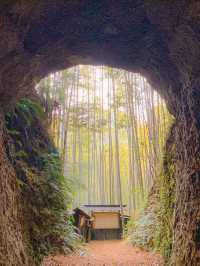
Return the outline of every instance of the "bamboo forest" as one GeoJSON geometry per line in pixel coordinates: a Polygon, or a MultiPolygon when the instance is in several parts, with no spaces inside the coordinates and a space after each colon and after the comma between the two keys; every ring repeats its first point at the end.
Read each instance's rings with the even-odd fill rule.
{"type": "Polygon", "coordinates": [[[133,216],[144,207],[149,193],[161,171],[163,158],[163,151],[167,133],[173,119],[168,112],[164,101],[161,97],[140,74],[131,73],[124,70],[111,68],[104,66],[94,66],[80,65],[48,76],[37,85],[37,91],[45,107],[50,127],[50,133],[62,158],[64,175],[73,180],[76,187],[73,196],[73,207],[80,206],[84,204],[112,204],[127,205],[126,211],[128,215],[133,216]]]}

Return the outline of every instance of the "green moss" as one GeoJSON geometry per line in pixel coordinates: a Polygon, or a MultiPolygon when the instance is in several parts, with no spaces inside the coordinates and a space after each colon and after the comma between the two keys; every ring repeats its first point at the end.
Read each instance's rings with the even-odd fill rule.
{"type": "Polygon", "coordinates": [[[168,265],[171,256],[172,248],[173,226],[173,219],[175,199],[175,186],[176,186],[174,173],[175,169],[173,156],[174,152],[174,146],[171,146],[171,148],[165,156],[164,161],[164,168],[163,173],[160,177],[159,183],[160,183],[159,201],[158,216],[158,222],[157,226],[156,235],[154,242],[155,247],[160,251],[165,261],[165,264],[168,265]]]}

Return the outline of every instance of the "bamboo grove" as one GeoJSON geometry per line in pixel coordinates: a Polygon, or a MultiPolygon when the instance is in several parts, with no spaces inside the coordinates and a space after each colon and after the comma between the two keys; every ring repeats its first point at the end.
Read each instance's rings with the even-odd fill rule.
{"type": "Polygon", "coordinates": [[[101,66],[77,66],[70,69],[52,74],[45,79],[37,86],[37,90],[42,100],[48,115],[51,133],[63,159],[63,170],[65,175],[72,178],[76,185],[76,193],[74,197],[74,207],[86,203],[96,203],[127,204],[129,214],[133,214],[144,205],[147,195],[160,171],[162,160],[162,153],[168,128],[172,118],[167,111],[164,101],[150,86],[143,76],[118,69],[101,66]]]}

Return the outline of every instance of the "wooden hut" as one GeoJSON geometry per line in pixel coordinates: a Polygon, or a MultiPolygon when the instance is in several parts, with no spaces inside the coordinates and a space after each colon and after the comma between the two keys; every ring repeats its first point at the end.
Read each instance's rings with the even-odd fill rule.
{"type": "MultiPolygon", "coordinates": [[[[84,209],[89,213],[92,218],[91,237],[92,240],[102,240],[117,239],[121,239],[122,235],[122,221],[121,210],[120,205],[84,205],[84,209]]],[[[122,207],[124,208],[127,206],[125,205],[122,207]]]]}
{"type": "Polygon", "coordinates": [[[79,208],[77,208],[73,210],[74,224],[78,230],[78,233],[82,236],[84,241],[87,242],[89,242],[91,238],[91,217],[83,210],[79,208]]]}

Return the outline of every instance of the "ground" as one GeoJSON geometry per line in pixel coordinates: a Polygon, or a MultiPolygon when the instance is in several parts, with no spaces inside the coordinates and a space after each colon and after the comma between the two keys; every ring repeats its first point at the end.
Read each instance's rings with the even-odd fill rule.
{"type": "Polygon", "coordinates": [[[113,240],[111,241],[92,241],[88,244],[86,246],[85,250],[80,252],[77,254],[73,254],[69,256],[58,256],[54,259],[50,259],[42,266],[70,266],[74,265],[79,266],[106,266],[110,265],[115,266],[163,266],[162,260],[160,256],[156,254],[144,251],[136,247],[132,247],[131,245],[124,241],[118,240],[113,240]]]}

